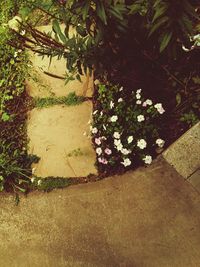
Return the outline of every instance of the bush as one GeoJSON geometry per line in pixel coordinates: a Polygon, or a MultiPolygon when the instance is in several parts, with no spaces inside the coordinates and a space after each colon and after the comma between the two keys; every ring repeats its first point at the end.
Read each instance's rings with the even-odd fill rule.
{"type": "Polygon", "coordinates": [[[131,91],[129,95],[121,86],[106,85],[100,84],[98,87],[98,92],[93,114],[93,122],[91,128],[92,137],[97,156],[97,164],[101,172],[109,172],[115,169],[115,171],[126,168],[135,167],[144,163],[149,164],[152,162],[152,158],[156,155],[157,148],[162,148],[165,142],[161,138],[160,132],[162,127],[161,121],[162,115],[165,111],[161,103],[154,104],[151,99],[145,99],[142,95],[142,90],[131,91]]]}

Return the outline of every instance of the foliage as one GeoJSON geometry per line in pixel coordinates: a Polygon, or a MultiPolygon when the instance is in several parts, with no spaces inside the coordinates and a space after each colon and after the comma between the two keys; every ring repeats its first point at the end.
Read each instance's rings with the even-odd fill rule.
{"type": "Polygon", "coordinates": [[[127,94],[123,87],[117,86],[99,84],[98,88],[98,92],[93,114],[93,121],[91,131],[94,145],[97,155],[97,164],[100,170],[103,172],[132,167],[136,167],[142,163],[150,164],[153,156],[155,156],[157,147],[163,147],[165,142],[161,138],[160,133],[161,125],[161,116],[165,111],[163,108],[161,103],[154,104],[150,98],[145,100],[141,93],[141,88],[136,91],[132,90],[127,94]]]}
{"type": "Polygon", "coordinates": [[[0,30],[1,34],[0,47],[0,54],[1,58],[0,67],[0,144],[0,191],[4,189],[13,191],[17,193],[19,191],[25,192],[27,189],[30,182],[31,168],[32,162],[38,161],[37,157],[28,155],[27,150],[27,140],[25,123],[27,118],[26,114],[29,104],[29,99],[26,94],[25,89],[25,79],[28,75],[29,68],[28,70],[29,61],[25,52],[17,46],[15,48],[10,46],[9,43],[12,39],[18,40],[14,33],[10,34],[10,30],[5,26],[8,22],[16,13],[19,5],[22,1],[6,1],[2,0],[0,4],[0,17],[1,23],[0,30]]]}
{"type": "MultiPolygon", "coordinates": [[[[126,87],[141,87],[150,95],[156,95],[159,93],[167,108],[174,111],[171,115],[176,117],[177,109],[183,113],[182,107],[188,111],[196,108],[192,107],[191,101],[187,101],[188,93],[193,96],[199,93],[198,86],[194,84],[192,78],[198,74],[200,68],[199,61],[200,54],[197,46],[195,45],[193,51],[187,53],[181,48],[197,42],[191,37],[199,32],[199,14],[198,1],[192,0],[175,1],[167,0],[161,0],[113,1],[97,0],[93,1],[89,0],[80,1],[76,0],[64,1],[31,1],[32,7],[41,11],[47,16],[52,18],[53,22],[53,34],[45,34],[34,29],[33,24],[24,22],[24,27],[29,34],[33,37],[33,41],[22,37],[21,41],[26,46],[30,47],[37,52],[50,57],[56,56],[65,58],[67,63],[67,73],[66,80],[68,81],[75,77],[80,80],[80,74],[90,72],[95,69],[95,75],[103,81],[107,80],[116,84],[120,83],[126,87]],[[176,94],[181,95],[181,101],[176,108],[176,94]],[[170,101],[166,100],[165,95],[169,95],[170,101]],[[74,30],[72,35],[72,26],[74,30]]],[[[192,111],[198,114],[198,109],[192,111]]]]}
{"type": "Polygon", "coordinates": [[[69,106],[78,105],[82,103],[85,99],[83,96],[78,96],[74,93],[76,92],[72,92],[67,95],[68,96],[57,97],[53,97],[39,98],[35,98],[34,101],[34,106],[38,108],[42,108],[51,106],[56,105],[63,104],[69,106]]]}
{"type": "Polygon", "coordinates": [[[191,127],[196,124],[199,120],[198,116],[192,111],[191,111],[187,113],[183,113],[181,116],[180,121],[185,122],[190,126],[188,127],[191,127]]]}
{"type": "Polygon", "coordinates": [[[36,178],[32,178],[32,183],[31,187],[34,189],[36,189],[48,192],[54,190],[52,189],[64,188],[68,186],[72,183],[72,180],[68,178],[58,177],[48,177],[44,178],[34,177],[36,178]]]}

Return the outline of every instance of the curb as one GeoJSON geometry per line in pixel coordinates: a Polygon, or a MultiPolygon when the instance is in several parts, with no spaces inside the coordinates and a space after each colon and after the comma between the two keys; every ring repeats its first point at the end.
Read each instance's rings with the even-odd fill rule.
{"type": "Polygon", "coordinates": [[[172,165],[179,174],[189,182],[200,192],[200,122],[199,122],[195,125],[185,133],[176,141],[165,150],[162,154],[163,158],[171,165],[172,165]]]}

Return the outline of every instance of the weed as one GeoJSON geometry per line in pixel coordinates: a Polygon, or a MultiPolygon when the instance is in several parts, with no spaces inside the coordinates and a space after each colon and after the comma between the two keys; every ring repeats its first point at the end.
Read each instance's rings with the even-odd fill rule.
{"type": "Polygon", "coordinates": [[[75,149],[71,151],[71,152],[67,154],[68,157],[72,157],[75,156],[73,157],[83,156],[84,154],[81,150],[80,148],[76,149],[75,149]]]}

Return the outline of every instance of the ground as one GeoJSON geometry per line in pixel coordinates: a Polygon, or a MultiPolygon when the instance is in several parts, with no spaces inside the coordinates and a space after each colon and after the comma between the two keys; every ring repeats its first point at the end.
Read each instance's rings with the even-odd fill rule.
{"type": "Polygon", "coordinates": [[[56,190],[50,193],[33,192],[26,197],[22,196],[19,207],[14,206],[13,196],[6,194],[1,196],[0,208],[1,212],[0,223],[1,227],[0,234],[0,240],[4,240],[0,245],[1,256],[0,261],[0,266],[9,267],[61,267],[66,266],[79,267],[115,267],[119,266],[128,267],[197,267],[200,263],[200,198],[199,193],[170,166],[161,158],[147,168],[140,168],[135,171],[129,172],[121,176],[114,176],[95,183],[73,186],[63,190],[56,190]]]}

